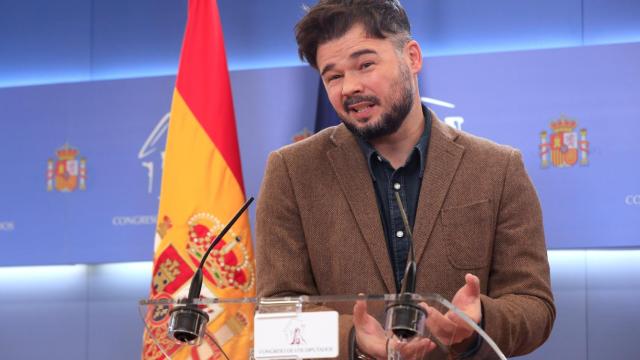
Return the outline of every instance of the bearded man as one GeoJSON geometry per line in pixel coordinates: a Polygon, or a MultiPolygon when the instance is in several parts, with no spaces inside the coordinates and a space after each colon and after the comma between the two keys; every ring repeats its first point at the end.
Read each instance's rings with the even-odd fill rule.
{"type": "MultiPolygon", "coordinates": [[[[421,105],[418,78],[423,62],[420,45],[411,38],[409,20],[398,0],[320,0],[295,26],[300,56],[319,72],[331,103],[343,122],[302,141],[270,153],[257,207],[257,295],[265,297],[297,295],[378,294],[399,292],[410,246],[395,196],[397,192],[405,205],[412,232],[417,264],[416,293],[441,293],[485,329],[508,357],[532,352],[548,338],[555,318],[540,205],[519,151],[445,126],[432,111],[421,105]]],[[[387,358],[386,343],[382,328],[361,301],[353,309],[353,314],[341,318],[343,327],[353,327],[358,355],[363,358],[387,358]]],[[[448,323],[459,329],[448,340],[466,356],[482,358],[484,343],[453,313],[428,313],[447,327],[448,323]]],[[[430,353],[434,344],[427,344],[421,354],[430,353]]]]}

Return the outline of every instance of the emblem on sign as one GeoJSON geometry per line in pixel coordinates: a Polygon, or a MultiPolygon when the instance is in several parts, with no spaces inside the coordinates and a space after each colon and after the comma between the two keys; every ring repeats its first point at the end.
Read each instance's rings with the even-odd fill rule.
{"type": "Polygon", "coordinates": [[[307,343],[304,337],[304,333],[306,326],[304,323],[296,319],[291,321],[291,322],[285,330],[286,341],[291,345],[299,345],[307,343]]]}
{"type": "Polygon", "coordinates": [[[540,132],[540,156],[542,168],[548,168],[550,164],[554,167],[560,168],[571,167],[578,163],[582,166],[588,165],[589,142],[587,140],[587,130],[583,128],[578,131],[575,130],[577,126],[577,122],[563,117],[558,120],[551,123],[552,133],[547,137],[547,131],[540,132]]]}
{"type": "Polygon", "coordinates": [[[79,157],[79,151],[68,144],[66,144],[56,151],[56,158],[47,160],[47,191],[51,191],[54,189],[61,192],[71,192],[77,189],[86,190],[86,159],[83,157],[79,157]]]}

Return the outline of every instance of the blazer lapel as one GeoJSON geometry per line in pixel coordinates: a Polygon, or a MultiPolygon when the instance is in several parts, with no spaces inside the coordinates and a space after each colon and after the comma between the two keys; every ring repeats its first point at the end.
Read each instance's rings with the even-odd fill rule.
{"type": "Polygon", "coordinates": [[[416,260],[419,262],[426,248],[427,243],[455,174],[462,158],[464,147],[454,142],[458,134],[444,124],[431,111],[432,119],[432,124],[425,169],[420,191],[413,233],[413,238],[416,256],[416,260]]]}
{"type": "Polygon", "coordinates": [[[327,155],[343,192],[350,206],[352,214],[356,220],[357,225],[366,242],[368,249],[375,262],[389,294],[395,292],[395,283],[377,203],[375,192],[370,174],[362,152],[354,137],[342,124],[335,128],[332,139],[337,146],[328,151],[327,155]]]}

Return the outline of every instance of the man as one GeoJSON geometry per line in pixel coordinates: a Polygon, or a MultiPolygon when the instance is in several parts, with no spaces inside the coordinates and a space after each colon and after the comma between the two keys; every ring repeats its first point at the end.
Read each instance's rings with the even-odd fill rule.
{"type": "MultiPolygon", "coordinates": [[[[416,293],[441,293],[484,328],[508,357],[530,352],[543,343],[549,335],[555,316],[539,203],[518,151],[444,126],[431,111],[421,106],[417,76],[423,64],[420,44],[411,39],[409,21],[398,0],[320,0],[295,27],[300,56],[320,72],[328,97],[343,123],[323,131],[306,140],[275,151],[270,154],[257,208],[257,287],[259,296],[395,293],[399,290],[410,246],[394,195],[399,192],[411,222],[418,271],[416,293]]],[[[365,358],[386,358],[386,342],[380,324],[368,313],[364,302],[354,306],[352,320],[358,352],[365,358]]],[[[443,330],[443,339],[454,344],[465,355],[483,356],[485,346],[457,316],[429,309],[428,317],[442,329],[459,327],[453,334],[443,330]]],[[[420,351],[429,353],[435,345],[426,342],[420,351]]]]}

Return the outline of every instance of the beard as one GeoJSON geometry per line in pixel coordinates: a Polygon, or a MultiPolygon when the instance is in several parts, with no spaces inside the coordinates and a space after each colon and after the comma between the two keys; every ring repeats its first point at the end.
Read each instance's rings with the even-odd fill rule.
{"type": "MultiPolygon", "coordinates": [[[[398,94],[398,98],[391,102],[391,106],[389,110],[381,115],[378,123],[367,124],[363,127],[359,127],[354,123],[349,121],[346,116],[340,116],[343,123],[353,134],[365,140],[370,140],[389,135],[395,133],[402,125],[410,111],[413,105],[413,91],[409,69],[404,64],[400,69],[400,75],[396,81],[390,86],[389,93],[394,94],[398,94]]],[[[349,112],[349,106],[363,101],[370,102],[375,105],[380,105],[380,99],[374,96],[366,96],[356,95],[348,98],[342,103],[346,113],[349,112]]],[[[364,122],[368,123],[372,119],[368,119],[364,122]]]]}

